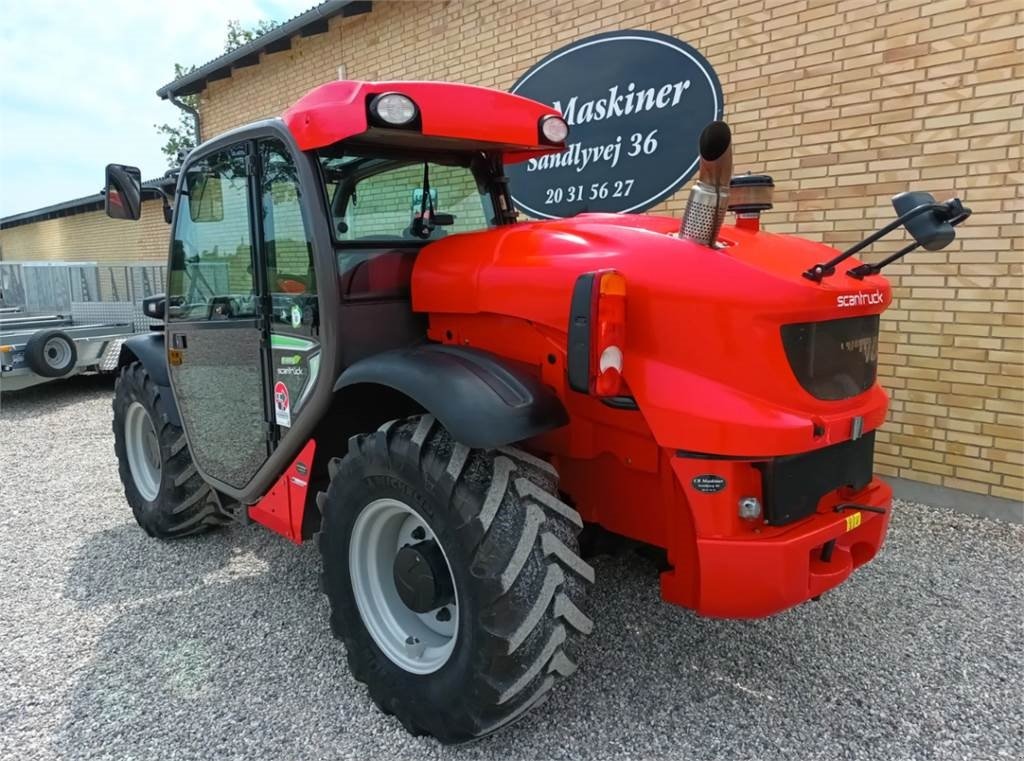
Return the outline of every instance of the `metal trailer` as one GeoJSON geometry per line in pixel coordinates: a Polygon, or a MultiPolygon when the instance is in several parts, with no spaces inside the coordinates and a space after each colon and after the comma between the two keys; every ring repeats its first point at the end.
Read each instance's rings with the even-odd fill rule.
{"type": "Polygon", "coordinates": [[[151,321],[141,310],[141,299],[164,291],[165,271],[164,265],[48,262],[0,263],[0,391],[15,391],[56,379],[71,377],[83,372],[115,371],[121,345],[127,337],[149,330],[151,321]]]}

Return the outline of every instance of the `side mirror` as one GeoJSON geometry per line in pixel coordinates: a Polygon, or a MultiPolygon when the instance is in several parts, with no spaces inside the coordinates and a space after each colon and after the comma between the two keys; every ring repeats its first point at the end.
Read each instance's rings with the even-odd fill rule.
{"type": "Polygon", "coordinates": [[[167,301],[165,294],[159,294],[143,299],[142,305],[143,311],[146,318],[156,320],[165,320],[167,301]]]}
{"type": "Polygon", "coordinates": [[[116,219],[138,220],[141,216],[142,184],[140,170],[136,167],[114,164],[110,164],[106,166],[105,194],[104,205],[107,216],[116,219]]]}
{"type": "MultiPolygon", "coordinates": [[[[942,250],[955,239],[955,229],[948,219],[937,211],[931,210],[916,215],[904,222],[905,227],[917,244],[930,251],[942,250]]],[[[929,192],[911,191],[898,194],[892,198],[892,203],[897,215],[901,217],[919,206],[936,204],[935,199],[929,192]]]]}

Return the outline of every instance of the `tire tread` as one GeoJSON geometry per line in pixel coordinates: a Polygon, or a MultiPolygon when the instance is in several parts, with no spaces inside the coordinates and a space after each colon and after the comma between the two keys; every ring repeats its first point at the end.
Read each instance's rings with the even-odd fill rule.
{"type": "Polygon", "coordinates": [[[318,501],[324,516],[320,538],[325,567],[325,590],[331,604],[331,629],[344,642],[352,676],[367,685],[372,698],[384,712],[394,714],[410,732],[431,734],[444,742],[460,742],[480,737],[510,724],[542,700],[557,683],[575,671],[578,641],[594,628],[583,610],[585,591],[594,578],[593,569],[580,557],[576,537],[583,524],[578,512],[557,497],[557,471],[548,463],[514,446],[488,451],[471,449],[458,442],[431,415],[387,422],[373,433],[353,437],[344,460],[330,463],[331,483],[318,501]],[[457,520],[453,523],[470,560],[469,572],[482,589],[478,626],[484,648],[469,679],[478,679],[476,687],[469,686],[451,705],[423,705],[386,680],[376,659],[385,657],[359,643],[352,628],[362,625],[355,610],[347,615],[328,569],[331,544],[326,538],[343,511],[354,509],[341,496],[351,478],[403,477],[448,504],[457,520]]]}
{"type": "Polygon", "coordinates": [[[115,385],[113,430],[120,475],[127,499],[140,526],[151,536],[166,539],[179,538],[203,532],[230,522],[231,517],[223,512],[211,487],[203,481],[195,467],[183,430],[169,419],[161,402],[161,387],[155,384],[140,361],[123,366],[115,385]],[[163,481],[156,503],[147,502],[137,493],[127,459],[123,417],[133,401],[140,401],[148,410],[165,458],[162,465],[163,481]]]}

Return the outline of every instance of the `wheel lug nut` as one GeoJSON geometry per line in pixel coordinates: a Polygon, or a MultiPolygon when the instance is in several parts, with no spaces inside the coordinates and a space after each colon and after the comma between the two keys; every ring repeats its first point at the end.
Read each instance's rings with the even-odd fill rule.
{"type": "Polygon", "coordinates": [[[446,607],[439,610],[436,614],[436,619],[440,622],[447,622],[451,620],[452,616],[450,610],[446,607]]]}

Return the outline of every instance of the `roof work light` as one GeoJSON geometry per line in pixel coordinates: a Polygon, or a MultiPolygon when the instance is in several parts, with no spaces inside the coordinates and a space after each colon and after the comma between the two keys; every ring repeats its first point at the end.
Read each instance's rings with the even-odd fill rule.
{"type": "Polygon", "coordinates": [[[370,108],[371,114],[382,123],[392,126],[407,126],[417,118],[418,110],[414,102],[408,97],[399,93],[386,93],[377,96],[371,101],[370,108]]]}
{"type": "Polygon", "coordinates": [[[541,118],[540,129],[541,133],[544,140],[551,143],[561,143],[565,141],[568,136],[569,128],[565,120],[558,116],[549,115],[541,118]]]}

